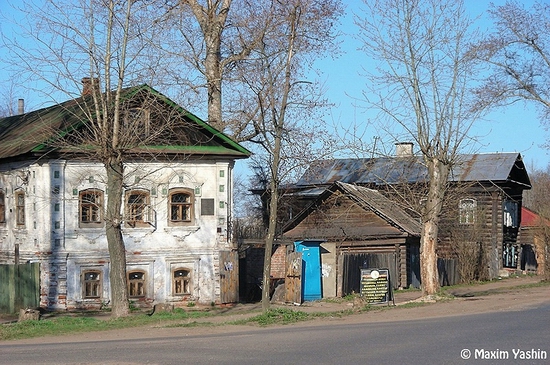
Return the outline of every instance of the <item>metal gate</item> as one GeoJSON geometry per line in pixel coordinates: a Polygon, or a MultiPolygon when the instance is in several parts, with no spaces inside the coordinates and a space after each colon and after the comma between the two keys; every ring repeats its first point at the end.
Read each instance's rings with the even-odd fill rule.
{"type": "Polygon", "coordinates": [[[302,252],[291,252],[287,254],[286,261],[285,293],[285,301],[289,303],[302,303],[302,289],[301,285],[302,267],[302,252]]]}
{"type": "Polygon", "coordinates": [[[238,253],[235,251],[220,251],[219,257],[220,267],[220,303],[234,303],[239,301],[239,282],[238,253]]]}
{"type": "Polygon", "coordinates": [[[29,263],[25,264],[18,264],[0,265],[0,313],[5,313],[9,314],[18,312],[22,308],[34,308],[39,306],[40,274],[40,263],[29,263]]]}

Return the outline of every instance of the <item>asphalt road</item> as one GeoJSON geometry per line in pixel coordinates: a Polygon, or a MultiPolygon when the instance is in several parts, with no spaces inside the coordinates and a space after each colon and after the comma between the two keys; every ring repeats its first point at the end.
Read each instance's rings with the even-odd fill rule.
{"type": "Polygon", "coordinates": [[[477,364],[550,364],[550,303],[520,311],[503,311],[471,315],[377,323],[356,321],[352,324],[337,322],[312,322],[296,325],[265,328],[238,327],[202,334],[191,328],[179,328],[177,334],[152,338],[87,341],[71,341],[70,337],[63,343],[41,339],[28,344],[19,344],[7,342],[0,344],[0,364],[317,364],[477,364]]]}

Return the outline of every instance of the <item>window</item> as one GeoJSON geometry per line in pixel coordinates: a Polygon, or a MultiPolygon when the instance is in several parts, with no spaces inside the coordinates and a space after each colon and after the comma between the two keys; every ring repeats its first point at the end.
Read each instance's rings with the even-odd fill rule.
{"type": "Polygon", "coordinates": [[[140,226],[142,227],[147,225],[150,220],[149,217],[149,193],[146,191],[130,191],[126,193],[126,222],[128,226],[133,227],[140,226]]]}
{"type": "Polygon", "coordinates": [[[503,204],[503,223],[505,227],[518,227],[519,220],[518,207],[518,203],[514,201],[510,200],[505,200],[503,204]]]}
{"type": "Polygon", "coordinates": [[[136,134],[141,137],[148,136],[150,132],[150,113],[148,109],[135,107],[137,108],[130,108],[126,113],[124,120],[124,126],[127,130],[132,131],[136,131],[136,134]]]}
{"type": "Polygon", "coordinates": [[[0,223],[4,223],[5,221],[5,196],[4,192],[0,190],[0,223]]]}
{"type": "Polygon", "coordinates": [[[129,296],[134,298],[139,297],[145,297],[145,273],[140,271],[133,271],[128,273],[128,290],[129,296]]]}
{"type": "Polygon", "coordinates": [[[175,190],[170,193],[169,198],[169,219],[170,223],[175,225],[192,222],[192,203],[193,197],[192,193],[188,190],[175,190]]]}
{"type": "Polygon", "coordinates": [[[82,284],[83,292],[83,299],[92,298],[97,298],[101,297],[101,272],[97,271],[85,271],[83,274],[83,286],[82,284]]]}
{"type": "Polygon", "coordinates": [[[190,272],[185,269],[179,269],[174,271],[173,278],[173,295],[185,295],[190,294],[190,272]]]}
{"type": "Polygon", "coordinates": [[[22,191],[17,191],[15,194],[16,216],[16,224],[19,226],[24,226],[25,224],[25,193],[22,191]]]}
{"type": "Polygon", "coordinates": [[[97,226],[101,225],[102,221],[103,209],[103,192],[99,190],[93,189],[89,189],[80,192],[80,196],[79,200],[80,206],[80,225],[85,227],[88,226],[97,226]]]}
{"type": "Polygon", "coordinates": [[[471,224],[475,223],[476,217],[477,201],[474,199],[462,199],[459,203],[459,218],[460,224],[471,224]]]}

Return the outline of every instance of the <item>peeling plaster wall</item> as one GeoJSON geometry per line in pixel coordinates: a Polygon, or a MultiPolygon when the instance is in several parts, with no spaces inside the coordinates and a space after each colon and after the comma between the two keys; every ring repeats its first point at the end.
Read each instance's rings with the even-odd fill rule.
{"type": "MultiPolygon", "coordinates": [[[[147,190],[150,195],[150,205],[154,212],[151,224],[145,227],[124,227],[123,234],[127,251],[127,269],[144,272],[146,279],[145,290],[146,296],[136,301],[143,305],[166,302],[196,301],[207,304],[220,301],[219,250],[231,249],[227,229],[230,216],[233,162],[197,162],[186,161],[181,163],[152,163],[127,165],[125,182],[128,189],[147,190]],[[184,188],[194,192],[193,211],[193,223],[185,226],[171,226],[168,218],[169,210],[168,193],[175,188],[184,188]],[[176,268],[190,270],[190,296],[173,296],[173,272],[176,268]],[[206,215],[200,208],[204,198],[213,201],[213,210],[206,215]]],[[[16,164],[0,166],[0,188],[5,193],[6,223],[0,223],[0,263],[14,263],[15,244],[19,244],[20,262],[41,262],[41,305],[53,309],[62,309],[100,307],[110,302],[109,273],[109,259],[104,227],[79,227],[79,191],[93,188],[103,191],[106,198],[104,168],[102,164],[73,161],[56,160],[22,166],[16,164]],[[81,274],[87,270],[95,270],[101,273],[101,297],[96,299],[83,299],[81,274]],[[17,227],[15,223],[14,192],[18,189],[25,190],[25,227],[17,227]]]]}

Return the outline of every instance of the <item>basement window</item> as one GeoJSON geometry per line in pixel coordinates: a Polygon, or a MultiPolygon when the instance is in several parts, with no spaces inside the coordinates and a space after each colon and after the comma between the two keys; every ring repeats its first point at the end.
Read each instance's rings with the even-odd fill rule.
{"type": "Polygon", "coordinates": [[[178,269],[173,271],[173,295],[186,295],[190,294],[190,271],[186,269],[178,269]]]}
{"type": "Polygon", "coordinates": [[[145,297],[145,278],[146,276],[144,272],[138,271],[133,271],[128,273],[128,289],[129,297],[134,298],[145,297]]]}
{"type": "Polygon", "coordinates": [[[83,274],[83,281],[82,285],[83,291],[83,299],[89,299],[100,298],[101,294],[101,271],[84,271],[83,274]]]}

